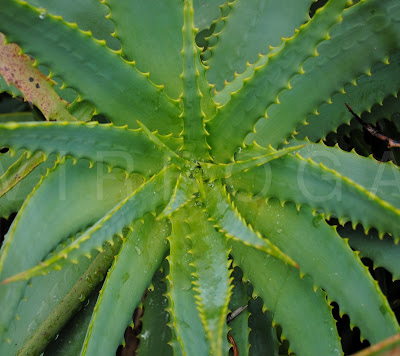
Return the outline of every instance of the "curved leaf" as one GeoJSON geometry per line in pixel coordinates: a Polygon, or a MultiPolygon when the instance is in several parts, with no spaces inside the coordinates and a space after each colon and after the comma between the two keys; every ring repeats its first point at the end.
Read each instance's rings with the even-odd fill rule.
{"type": "Polygon", "coordinates": [[[300,278],[297,270],[285,264],[281,261],[261,251],[255,249],[245,248],[238,242],[230,240],[234,260],[243,270],[244,276],[250,280],[254,287],[254,292],[262,298],[266,307],[271,311],[274,321],[282,325],[285,334],[291,341],[291,347],[296,354],[303,355],[342,355],[340,342],[330,308],[326,301],[325,296],[320,290],[314,293],[312,280],[308,277],[300,278]]]}
{"type": "MultiPolygon", "coordinates": [[[[242,145],[247,134],[252,131],[257,121],[266,114],[266,110],[272,103],[276,102],[279,93],[290,85],[289,81],[297,73],[302,72],[302,66],[307,59],[315,54],[315,50],[318,44],[326,39],[332,26],[340,20],[342,11],[346,5],[346,0],[330,1],[317,16],[315,16],[306,24],[302,26],[295,36],[285,40],[283,45],[276,52],[261,57],[254,66],[254,72],[250,78],[246,78],[242,88],[233,94],[229,102],[223,106],[218,108],[216,115],[207,125],[207,130],[210,134],[208,141],[212,149],[212,154],[218,162],[225,162],[231,159],[236,149],[242,145]],[[229,141],[221,141],[219,137],[230,137],[229,141]]],[[[282,138],[281,134],[274,129],[274,138],[282,138]]]]}
{"type": "MultiPolygon", "coordinates": [[[[80,161],[74,166],[70,160],[60,164],[43,179],[25,202],[14,221],[6,237],[1,250],[0,261],[0,281],[22,271],[34,266],[48,255],[57,245],[82,229],[95,222],[127,194],[130,189],[135,185],[135,177],[126,180],[124,173],[117,170],[108,175],[104,169],[88,169],[88,162],[80,161]]],[[[0,286],[0,304],[7,303],[8,307],[0,316],[0,330],[1,342],[7,338],[7,331],[12,320],[15,316],[16,310],[27,284],[24,280],[19,282],[0,286]]]]}
{"type": "Polygon", "coordinates": [[[260,233],[256,231],[244,220],[235,207],[230,196],[226,192],[226,187],[217,182],[208,184],[205,191],[207,196],[205,209],[209,212],[210,216],[209,220],[215,222],[215,227],[228,237],[241,242],[245,245],[254,247],[280,259],[285,262],[293,266],[297,266],[296,262],[290,257],[285,254],[267,239],[262,237],[260,233]]]}
{"type": "Polygon", "coordinates": [[[72,262],[77,263],[78,257],[85,255],[91,256],[91,250],[96,249],[102,251],[102,246],[106,242],[113,244],[112,238],[115,234],[121,235],[124,228],[128,226],[136,220],[141,218],[146,214],[155,212],[158,207],[166,204],[172,194],[173,185],[176,178],[176,170],[166,168],[156,175],[149,179],[138,188],[119,202],[106,214],[67,246],[53,256],[34,267],[28,270],[7,278],[4,282],[10,282],[32,278],[33,277],[61,267],[67,259],[72,262]]]}
{"type": "Polygon", "coordinates": [[[150,283],[153,276],[159,267],[168,249],[167,237],[169,233],[168,224],[164,221],[157,223],[151,215],[146,215],[144,222],[138,221],[133,228],[133,233],[126,238],[121,249],[110,270],[99,296],[88,330],[81,355],[110,355],[114,353],[120,342],[125,328],[131,321],[133,312],[139,303],[145,289],[150,283]],[[117,318],[109,318],[110,314],[120,316],[117,318]]]}
{"type": "Polygon", "coordinates": [[[262,145],[268,144],[277,145],[284,143],[285,139],[293,133],[296,127],[300,124],[322,104],[331,101],[331,97],[335,92],[342,91],[344,85],[350,82],[363,73],[369,73],[374,64],[380,61],[386,61],[393,52],[399,49],[400,39],[400,3],[395,0],[385,1],[385,7],[380,0],[359,1],[356,5],[348,8],[343,14],[343,19],[330,32],[330,40],[318,46],[317,51],[318,55],[304,63],[305,74],[296,77],[290,82],[292,89],[284,92],[279,97],[279,104],[271,106],[268,111],[268,120],[260,120],[255,129],[257,134],[249,136],[246,142],[250,143],[255,140],[262,145]],[[319,80],[321,73],[325,73],[323,80],[319,80]],[[281,118],[285,118],[283,124],[281,118]]]}
{"type": "Polygon", "coordinates": [[[220,91],[224,86],[224,81],[233,81],[235,72],[242,73],[247,67],[245,62],[254,63],[258,60],[259,54],[267,54],[269,46],[278,46],[283,38],[292,37],[296,28],[297,28],[309,19],[308,12],[312,0],[274,0],[270,1],[258,0],[249,0],[247,1],[232,1],[227,3],[231,9],[229,15],[223,19],[224,25],[221,31],[215,35],[217,42],[210,50],[210,59],[206,62],[210,69],[207,74],[208,80],[216,85],[216,89],[220,91]]]}
{"type": "Polygon", "coordinates": [[[170,325],[174,335],[171,344],[174,350],[174,354],[181,355],[209,354],[210,348],[206,338],[206,334],[197,310],[193,282],[195,278],[192,274],[194,269],[191,265],[193,262],[193,255],[189,254],[190,248],[189,240],[185,238],[190,234],[190,227],[185,221],[188,216],[187,207],[179,210],[171,216],[172,228],[172,232],[169,239],[170,247],[170,254],[167,258],[169,265],[169,274],[167,278],[169,286],[167,296],[169,300],[170,325]]]}
{"type": "Polygon", "coordinates": [[[2,189],[5,194],[0,199],[0,217],[7,218],[13,213],[18,211],[27,197],[32,191],[39,181],[42,175],[46,175],[46,170],[50,169],[54,166],[56,157],[50,156],[47,161],[40,165],[21,181],[17,176],[15,180],[11,180],[11,183],[17,183],[15,184],[9,184],[8,178],[11,178],[7,173],[11,173],[12,169],[20,165],[18,162],[26,162],[25,154],[20,151],[16,152],[11,158],[11,151],[0,155],[0,174],[2,174],[1,182],[2,184],[2,189]]]}
{"type": "Polygon", "coordinates": [[[134,65],[122,59],[119,53],[109,50],[104,43],[94,39],[87,33],[82,32],[77,29],[77,25],[67,24],[61,19],[17,0],[5,0],[2,4],[2,11],[0,15],[0,31],[4,32],[8,40],[17,42],[23,50],[33,55],[42,64],[48,65],[56,75],[62,77],[68,86],[79,88],[81,99],[91,101],[99,111],[107,116],[116,124],[129,124],[132,128],[136,127],[136,119],[140,120],[153,130],[157,129],[164,134],[172,132],[179,133],[181,126],[178,116],[180,112],[178,104],[172,101],[163,93],[162,89],[153,85],[144,74],[137,70],[134,65]],[[25,24],[30,24],[28,29],[25,24]],[[118,96],[118,100],[113,99],[118,96]]]}
{"type": "Polygon", "coordinates": [[[91,32],[94,38],[101,40],[105,40],[108,46],[116,50],[120,47],[118,40],[111,35],[116,30],[114,25],[107,16],[109,13],[109,9],[105,6],[104,2],[93,0],[71,0],[67,2],[63,0],[28,0],[27,2],[38,8],[45,8],[50,14],[57,16],[62,16],[65,21],[71,23],[76,23],[81,30],[91,32]]]}
{"type": "Polygon", "coordinates": [[[383,340],[399,331],[399,327],[389,304],[377,285],[368,272],[366,268],[356,256],[343,239],[341,239],[334,229],[325,223],[322,216],[313,216],[311,209],[305,205],[298,212],[293,204],[287,204],[283,207],[275,200],[270,199],[267,203],[258,199],[246,202],[248,196],[239,196],[234,200],[242,213],[263,235],[268,236],[273,243],[299,263],[301,272],[310,275],[317,286],[325,290],[329,299],[338,302],[341,311],[349,315],[352,323],[360,328],[361,334],[373,343],[383,340]]]}
{"type": "Polygon", "coordinates": [[[331,131],[335,130],[340,124],[349,123],[353,117],[346,107],[344,103],[350,103],[354,111],[359,114],[365,111],[371,110],[372,106],[376,103],[382,103],[385,98],[398,92],[400,85],[400,51],[389,57],[389,64],[383,63],[379,63],[372,68],[371,75],[363,75],[357,79],[357,81],[351,84],[347,84],[344,88],[345,93],[337,93],[332,98],[332,103],[324,103],[318,110],[320,115],[310,115],[307,119],[308,125],[303,125],[298,128],[299,134],[295,137],[301,139],[307,137],[312,141],[316,141],[325,137],[331,131]]]}
{"type": "Polygon", "coordinates": [[[182,78],[183,82],[183,93],[181,99],[183,106],[183,111],[181,115],[183,122],[183,130],[181,134],[183,138],[183,154],[189,158],[199,160],[209,160],[210,156],[208,151],[209,147],[206,141],[206,133],[204,125],[205,114],[201,111],[201,98],[202,94],[199,87],[199,81],[200,73],[197,67],[202,64],[199,61],[199,50],[195,42],[195,35],[196,31],[193,24],[193,0],[188,0],[184,2],[184,24],[182,29],[183,41],[183,48],[181,52],[182,56],[183,66],[182,78]]]}
{"type": "Polygon", "coordinates": [[[180,52],[182,48],[183,6],[183,1],[169,0],[164,1],[150,0],[145,1],[107,0],[106,3],[111,11],[111,18],[117,26],[116,33],[122,44],[122,51],[130,60],[134,60],[138,69],[143,72],[148,72],[151,80],[158,85],[165,85],[165,92],[177,100],[183,89],[180,75],[182,71],[182,58],[180,52]]]}
{"type": "Polygon", "coordinates": [[[393,274],[393,280],[400,280],[400,245],[395,243],[391,237],[385,236],[381,240],[375,231],[370,231],[367,235],[360,229],[354,230],[347,228],[338,227],[338,231],[340,235],[349,240],[349,245],[354,249],[360,252],[360,257],[366,257],[372,260],[375,268],[383,267],[393,274]]]}
{"type": "MultiPolygon", "coordinates": [[[[71,155],[77,158],[85,158],[93,162],[101,162],[111,167],[119,167],[129,172],[137,172],[148,176],[154,174],[164,163],[163,156],[146,137],[140,130],[131,130],[125,127],[114,127],[110,124],[106,125],[101,125],[96,122],[57,123],[53,122],[39,122],[35,123],[10,123],[0,124],[0,142],[4,145],[16,149],[24,148],[32,152],[41,151],[48,155],[54,153],[62,155],[71,155]]],[[[175,145],[174,140],[170,137],[166,137],[166,141],[175,145]]]]}
{"type": "Polygon", "coordinates": [[[226,245],[226,240],[224,236],[216,232],[212,225],[206,221],[204,212],[195,205],[189,208],[190,215],[187,221],[190,227],[190,234],[186,237],[191,240],[192,246],[190,252],[193,256],[193,260],[192,264],[195,268],[193,275],[197,278],[193,282],[199,315],[204,327],[211,350],[212,355],[221,356],[227,353],[228,349],[226,340],[227,330],[226,320],[228,312],[228,305],[231,294],[230,282],[228,269],[229,263],[227,262],[229,251],[226,245]]]}
{"type": "Polygon", "coordinates": [[[147,292],[145,301],[143,306],[144,310],[144,314],[142,318],[142,328],[141,333],[139,336],[140,340],[139,347],[137,351],[139,356],[155,355],[164,356],[171,356],[173,353],[172,347],[168,344],[171,338],[171,331],[167,325],[169,320],[169,315],[166,309],[168,305],[168,301],[165,295],[167,291],[167,287],[165,281],[165,273],[159,271],[155,273],[152,282],[152,288],[147,292]]]}
{"type": "MultiPolygon", "coordinates": [[[[321,209],[328,216],[332,215],[338,218],[341,223],[351,220],[354,225],[361,223],[366,230],[373,226],[377,228],[380,233],[389,232],[398,238],[400,234],[400,227],[397,223],[400,216],[400,209],[375,194],[345,175],[336,170],[337,166],[331,167],[315,162],[311,158],[305,159],[298,152],[295,156],[288,154],[278,160],[272,161],[267,165],[252,170],[246,173],[233,176],[225,182],[236,191],[241,190],[267,198],[274,197],[282,201],[291,201],[299,205],[306,204],[316,209],[321,209]]],[[[360,170],[354,175],[361,176],[368,172],[360,170]]],[[[332,154],[332,162],[337,162],[332,154]]],[[[252,155],[256,152],[252,150],[252,155]]],[[[349,169],[354,168],[350,165],[349,169]]]]}
{"type": "Polygon", "coordinates": [[[28,154],[26,153],[22,154],[7,170],[0,178],[0,198],[16,185],[30,173],[39,165],[45,160],[45,156],[39,152],[34,154],[34,155],[27,159],[26,157],[28,154]]]}
{"type": "Polygon", "coordinates": [[[358,155],[354,152],[348,152],[341,150],[338,146],[328,147],[322,143],[316,144],[304,141],[293,140],[292,144],[297,144],[302,143],[306,145],[297,151],[305,160],[310,158],[315,162],[324,166],[335,170],[341,175],[346,177],[395,207],[400,209],[400,168],[391,162],[379,162],[371,157],[365,157],[358,155]]]}

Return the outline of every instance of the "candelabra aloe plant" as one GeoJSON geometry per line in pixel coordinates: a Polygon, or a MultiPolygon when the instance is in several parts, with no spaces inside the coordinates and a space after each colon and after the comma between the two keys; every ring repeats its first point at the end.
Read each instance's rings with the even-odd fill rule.
{"type": "MultiPolygon", "coordinates": [[[[2,308],[0,316],[1,355],[40,354],[78,307],[87,300],[84,310],[48,354],[114,355],[145,289],[153,285],[145,300],[138,354],[223,355],[229,350],[228,333],[235,352],[277,355],[279,343],[274,328],[279,324],[280,340],[289,339],[290,351],[300,355],[341,355],[342,349],[329,302],[334,301],[372,344],[399,333],[399,325],[387,300],[358,256],[325,219],[336,217],[341,225],[348,221],[362,229],[344,231],[353,247],[399,278],[400,196],[400,172],[397,166],[316,142],[352,118],[343,103],[348,102],[360,114],[396,94],[400,84],[400,4],[398,0],[330,0],[309,19],[311,0],[240,0],[230,1],[176,0],[161,1],[93,0],[78,1],[0,0],[0,31],[4,33],[0,47],[1,90],[22,96],[38,108],[47,121],[35,121],[30,113],[2,115],[0,145],[11,149],[0,157],[3,169],[0,208],[3,217],[19,210],[3,243],[0,260],[0,297],[2,308]],[[227,326],[227,315],[258,295],[263,299],[262,312],[251,306],[227,326]],[[250,312],[262,328],[262,337],[251,336],[248,322],[250,312]],[[97,300],[88,297],[112,263],[97,300]],[[67,88],[54,88],[49,76],[61,78],[67,88]],[[201,51],[195,41],[196,34],[207,48],[201,51]],[[111,122],[99,123],[94,114],[101,114],[111,122]],[[249,280],[254,289],[248,296],[249,280]],[[13,41],[28,55],[22,55],[13,41]]],[[[393,99],[387,110],[396,111],[399,102],[393,99]]],[[[370,123],[379,118],[370,114],[370,123]]]]}

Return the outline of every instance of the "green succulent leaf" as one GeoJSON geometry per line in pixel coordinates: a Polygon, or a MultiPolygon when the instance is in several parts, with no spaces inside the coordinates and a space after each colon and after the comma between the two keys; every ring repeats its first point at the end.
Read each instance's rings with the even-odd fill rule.
{"type": "Polygon", "coordinates": [[[210,220],[214,222],[219,230],[228,237],[241,242],[246,245],[263,251],[282,260],[290,265],[297,267],[297,263],[290,257],[285,254],[265,237],[261,236],[259,232],[254,230],[251,225],[248,225],[235,207],[230,196],[226,191],[226,187],[221,185],[221,183],[209,183],[206,188],[207,203],[206,208],[210,215],[210,220]]]}
{"type": "Polygon", "coordinates": [[[293,204],[287,204],[283,207],[275,200],[271,199],[267,203],[258,199],[249,202],[248,196],[242,196],[238,195],[234,201],[246,219],[252,221],[257,229],[266,236],[283,251],[297,261],[300,267],[300,271],[311,276],[316,286],[324,289],[330,299],[335,301],[340,305],[341,311],[349,315],[353,324],[359,326],[362,335],[374,343],[381,341],[399,331],[399,327],[387,301],[377,285],[355,254],[344,240],[339,237],[335,230],[324,222],[323,217],[317,215],[313,216],[311,209],[304,205],[299,212],[293,204]],[[285,222],[291,220],[291,225],[285,222]],[[359,313],[352,313],[358,309],[359,313]]]}
{"type": "Polygon", "coordinates": [[[338,231],[341,236],[348,239],[349,245],[354,249],[360,252],[360,257],[366,257],[372,260],[375,268],[380,267],[385,268],[392,273],[394,281],[400,279],[400,267],[399,263],[400,251],[400,245],[395,243],[391,237],[386,235],[381,239],[375,231],[370,231],[367,235],[360,229],[355,230],[345,227],[338,227],[338,231]]]}
{"type": "Polygon", "coordinates": [[[83,1],[77,0],[72,0],[67,3],[62,0],[29,0],[28,3],[37,8],[44,8],[53,15],[62,17],[67,22],[72,23],[76,23],[81,30],[91,32],[94,38],[101,40],[105,40],[109,48],[117,49],[120,47],[118,40],[111,35],[115,30],[115,26],[109,18],[109,9],[104,2],[100,2],[95,0],[87,0],[83,1]]]}
{"type": "MultiPolygon", "coordinates": [[[[303,158],[301,150],[295,155],[288,154],[278,160],[271,161],[268,165],[254,169],[246,173],[233,176],[225,182],[235,190],[241,190],[265,197],[274,197],[283,202],[290,200],[298,205],[307,204],[316,209],[322,209],[328,216],[333,215],[343,222],[351,220],[354,225],[361,223],[366,230],[373,226],[377,228],[381,234],[389,231],[396,237],[400,236],[397,221],[400,211],[383,197],[378,196],[375,191],[370,191],[370,186],[364,187],[363,182],[371,182],[371,177],[363,176],[377,167],[371,167],[372,163],[352,153],[344,153],[349,166],[345,168],[339,164],[333,165],[337,162],[334,148],[329,153],[328,159],[322,146],[320,153],[315,153],[316,162],[313,158],[307,156],[307,149],[303,158]],[[354,170],[354,174],[347,174],[350,170],[354,170]],[[318,157],[326,162],[318,162],[318,157]],[[362,177],[359,182],[356,177],[362,177]],[[346,197],[345,202],[342,197],[346,197]]],[[[387,172],[393,182],[393,173],[389,168],[387,172]]],[[[319,145],[313,145],[311,151],[318,150],[319,145]]],[[[252,156],[257,151],[253,151],[252,156]]],[[[248,154],[243,153],[244,157],[248,154]]]]}
{"type": "Polygon", "coordinates": [[[0,197],[4,196],[4,195],[30,173],[39,165],[45,160],[45,156],[40,152],[35,154],[31,157],[27,159],[27,153],[22,154],[12,165],[8,167],[7,171],[0,177],[0,187],[1,185],[0,193],[0,197]]]}
{"type": "Polygon", "coordinates": [[[168,303],[168,301],[165,295],[167,291],[167,286],[165,282],[165,271],[159,271],[155,273],[152,282],[152,287],[147,292],[145,301],[143,307],[145,312],[142,318],[142,330],[140,336],[140,340],[138,352],[139,355],[153,355],[168,356],[173,354],[172,348],[169,344],[171,337],[171,331],[167,325],[169,320],[169,315],[166,310],[168,303]]]}
{"type": "Polygon", "coordinates": [[[297,28],[309,19],[308,13],[312,0],[292,0],[274,1],[252,0],[247,2],[237,1],[227,2],[230,9],[228,16],[219,19],[223,24],[222,30],[214,34],[216,43],[210,50],[210,57],[206,64],[211,67],[207,74],[208,81],[216,84],[216,88],[219,92],[224,86],[224,81],[232,82],[235,73],[243,73],[247,67],[246,62],[255,63],[258,59],[259,54],[265,55],[271,47],[279,45],[283,38],[292,37],[297,28]]]}
{"type": "Polygon", "coordinates": [[[310,115],[307,119],[308,125],[302,126],[298,129],[299,133],[296,138],[301,139],[307,137],[312,141],[316,141],[325,137],[327,133],[336,129],[340,124],[349,123],[353,117],[346,107],[344,103],[351,103],[351,107],[356,113],[360,114],[371,109],[374,104],[383,102],[383,100],[392,95],[397,95],[400,85],[400,52],[397,52],[389,57],[388,63],[379,63],[372,68],[370,75],[363,75],[351,84],[347,84],[344,88],[344,93],[337,93],[332,98],[332,103],[325,103],[318,109],[319,115],[310,115]]]}
{"type": "MultiPolygon", "coordinates": [[[[333,147],[328,147],[321,143],[315,144],[308,142],[298,151],[301,156],[306,159],[311,159],[315,162],[335,170],[343,176],[358,184],[370,192],[396,208],[400,209],[400,169],[391,162],[384,163],[377,161],[371,157],[363,157],[358,155],[353,152],[346,152],[342,150],[337,146],[333,147]]],[[[302,141],[298,141],[294,140],[292,144],[305,143],[302,141]]]]}
{"type": "Polygon", "coordinates": [[[243,270],[244,275],[254,285],[254,292],[262,298],[265,306],[271,311],[274,321],[282,325],[284,334],[291,340],[291,349],[298,354],[327,355],[341,355],[341,347],[335,326],[335,322],[331,314],[331,309],[326,301],[324,293],[320,290],[314,292],[312,279],[308,277],[299,278],[299,271],[262,251],[254,249],[244,249],[242,244],[230,239],[234,260],[243,270]],[[315,338],[316,333],[319,337],[315,338]]]}
{"type": "Polygon", "coordinates": [[[134,129],[137,119],[142,121],[153,130],[157,129],[163,134],[180,131],[179,108],[177,104],[172,101],[144,75],[135,68],[134,64],[124,60],[118,52],[112,51],[106,47],[104,42],[93,39],[89,33],[85,33],[79,30],[76,24],[67,24],[61,19],[17,0],[6,0],[2,6],[2,10],[0,18],[0,31],[7,31],[7,39],[21,44],[27,52],[33,54],[39,62],[50,66],[55,74],[68,79],[67,85],[80,88],[81,99],[93,102],[98,111],[106,115],[117,125],[127,124],[134,129]],[[30,24],[30,30],[27,34],[23,29],[25,21],[30,24]],[[110,91],[119,97],[118,102],[108,95],[110,91]],[[114,68],[111,76],[108,68],[114,68]]]}
{"type": "Polygon", "coordinates": [[[246,172],[252,168],[258,167],[263,165],[275,159],[277,159],[289,153],[297,150],[303,146],[300,145],[296,147],[285,148],[281,150],[276,150],[271,147],[269,147],[270,152],[265,154],[265,155],[253,157],[247,160],[226,164],[217,164],[207,163],[201,164],[201,170],[202,168],[204,178],[212,181],[218,179],[228,178],[235,174],[246,172]]]}
{"type": "Polygon", "coordinates": [[[140,302],[144,291],[150,283],[154,274],[158,269],[168,249],[167,237],[170,229],[165,221],[156,222],[151,214],[147,214],[142,221],[138,221],[133,227],[133,231],[124,241],[120,252],[116,258],[100,293],[88,330],[81,355],[112,354],[119,344],[125,328],[130,322],[132,313],[140,302]],[[110,325],[109,318],[110,313],[121,316],[123,320],[115,318],[114,323],[110,325]],[[103,337],[107,333],[107,338],[103,337]]]}
{"type": "Polygon", "coordinates": [[[186,237],[190,234],[190,227],[186,221],[188,214],[187,208],[183,208],[171,216],[172,228],[171,238],[169,238],[170,248],[170,254],[167,258],[169,263],[169,269],[170,273],[167,277],[169,287],[167,295],[169,302],[170,324],[174,334],[171,344],[176,354],[181,355],[204,354],[209,354],[210,348],[206,338],[206,333],[197,310],[195,295],[196,295],[193,284],[195,277],[193,276],[194,268],[191,266],[195,257],[189,252],[191,248],[189,241],[186,237]]]}
{"type": "MultiPolygon", "coordinates": [[[[110,124],[101,125],[96,122],[57,123],[51,122],[38,122],[36,123],[6,123],[0,125],[0,138],[4,144],[14,149],[24,148],[31,152],[40,151],[47,155],[54,153],[61,155],[70,155],[77,159],[85,158],[93,162],[102,162],[108,166],[121,168],[129,173],[133,172],[143,174],[147,176],[153,175],[164,162],[164,157],[140,130],[131,130],[126,127],[114,127],[110,124]],[[149,162],[154,162],[154,166],[150,166],[149,162]]],[[[169,136],[164,139],[174,147],[178,141],[169,136]]]]}
{"type": "Polygon", "coordinates": [[[193,256],[193,260],[192,264],[195,268],[194,276],[197,278],[192,283],[196,293],[197,307],[199,311],[199,315],[205,329],[210,346],[212,355],[223,355],[228,351],[226,339],[227,330],[226,319],[228,312],[228,305],[231,294],[230,283],[227,260],[229,251],[226,245],[226,240],[222,235],[217,233],[213,227],[206,219],[204,212],[195,205],[190,208],[190,217],[187,219],[191,232],[187,237],[191,241],[192,245],[190,252],[193,256]]]}
{"type": "MultiPolygon", "coordinates": [[[[253,75],[245,80],[242,88],[233,94],[229,102],[218,109],[216,116],[208,124],[207,129],[210,134],[208,141],[212,148],[212,154],[218,161],[223,162],[231,159],[236,148],[242,144],[247,134],[252,131],[255,124],[260,118],[264,117],[267,107],[278,100],[278,94],[284,89],[290,87],[290,80],[296,73],[302,73],[302,66],[307,59],[315,55],[317,45],[328,38],[330,28],[341,19],[341,14],[347,2],[346,0],[329,1],[321,12],[300,28],[296,35],[286,40],[277,52],[263,56],[255,63],[253,75]],[[226,143],[216,139],[222,135],[227,135],[231,138],[226,143]]],[[[275,137],[283,138],[281,134],[274,131],[275,137]]]]}
{"type": "Polygon", "coordinates": [[[51,270],[56,268],[60,268],[62,263],[66,260],[76,263],[79,256],[86,255],[90,258],[92,249],[96,249],[102,251],[102,247],[105,242],[113,244],[112,236],[117,235],[122,236],[123,229],[128,226],[134,221],[141,218],[148,213],[155,212],[158,207],[164,205],[172,194],[173,182],[176,177],[176,172],[172,169],[165,169],[148,180],[131,194],[124,198],[92,226],[82,233],[70,244],[53,256],[36,266],[28,270],[8,278],[6,282],[30,279],[34,276],[46,273],[51,270]],[[142,203],[146,200],[146,204],[142,203]]]}
{"type": "MultiPolygon", "coordinates": [[[[88,170],[88,162],[80,161],[74,166],[70,159],[64,163],[60,163],[42,179],[34,191],[24,203],[6,237],[2,247],[2,252],[0,260],[0,279],[3,281],[13,275],[36,265],[38,261],[42,260],[62,242],[79,231],[94,223],[118,202],[135,184],[135,178],[125,179],[124,173],[116,170],[109,174],[104,171],[103,177],[98,177],[95,169],[88,170]],[[65,220],[65,215],[74,220],[75,224],[71,225],[69,220],[65,220]],[[73,201],[81,201],[78,209],[73,201]],[[103,198],[99,202],[98,197],[103,194],[103,198]],[[42,242],[31,245],[31,241],[42,242]],[[28,235],[26,231],[32,232],[28,235]]],[[[0,298],[9,300],[7,309],[0,317],[0,335],[3,342],[7,337],[10,322],[15,316],[17,306],[22,298],[27,283],[23,281],[6,285],[0,285],[0,298]]]]}
{"type": "Polygon", "coordinates": [[[199,51],[195,41],[195,35],[196,31],[193,24],[193,0],[186,0],[184,3],[184,24],[182,29],[183,41],[182,57],[183,63],[183,71],[181,76],[183,80],[183,93],[182,100],[184,109],[181,115],[183,122],[183,130],[182,135],[184,144],[182,149],[185,155],[192,159],[209,160],[209,147],[206,141],[206,133],[204,125],[204,120],[205,116],[201,109],[201,98],[202,94],[199,85],[200,73],[198,67],[202,65],[199,62],[199,51]]]}
{"type": "Polygon", "coordinates": [[[32,191],[41,178],[41,176],[46,174],[47,169],[52,169],[55,163],[56,157],[50,156],[45,163],[41,164],[27,175],[24,179],[20,179],[17,175],[14,179],[12,173],[14,168],[23,167],[26,163],[29,168],[30,164],[26,159],[26,154],[20,151],[17,152],[9,151],[0,155],[0,171],[2,174],[1,178],[4,195],[0,199],[0,217],[7,218],[13,213],[18,211],[27,197],[32,191]]]}
{"type": "Polygon", "coordinates": [[[122,44],[122,52],[129,60],[134,60],[138,69],[144,73],[149,73],[149,77],[156,85],[164,85],[166,93],[177,100],[182,91],[182,82],[179,76],[182,71],[182,61],[180,53],[182,46],[183,6],[183,1],[178,1],[170,0],[161,2],[154,0],[142,2],[121,0],[107,0],[106,4],[110,7],[111,20],[118,24],[117,35],[122,44]],[[154,44],[149,46],[149,43],[154,44]]]}
{"type": "Polygon", "coordinates": [[[256,135],[249,138],[249,143],[255,139],[261,145],[267,143],[273,145],[281,144],[309,115],[317,111],[319,106],[324,102],[331,102],[331,97],[335,92],[342,91],[345,85],[365,72],[369,74],[374,64],[380,61],[387,62],[388,58],[394,51],[399,49],[400,38],[399,37],[400,23],[399,19],[400,5],[396,0],[386,2],[384,7],[380,6],[381,2],[377,0],[362,1],[344,11],[342,20],[329,32],[330,39],[317,47],[316,52],[317,56],[304,63],[305,74],[294,78],[291,82],[292,89],[284,92],[279,97],[280,104],[275,105],[268,110],[268,120],[261,120],[256,127],[256,135]],[[308,93],[300,102],[292,99],[301,93],[308,93]],[[321,72],[326,74],[321,82],[317,79],[321,72]],[[285,117],[285,126],[281,122],[281,117],[285,117]]]}
{"type": "Polygon", "coordinates": [[[400,180],[397,147],[389,148],[367,133],[360,121],[375,124],[378,136],[400,141],[399,103],[400,7],[399,0],[207,0],[131,1],[127,0],[0,0],[0,217],[14,219],[0,249],[0,305],[0,355],[108,355],[131,353],[142,355],[267,355],[330,356],[348,354],[347,334],[332,316],[332,301],[350,318],[350,327],[359,327],[361,340],[386,345],[399,330],[391,278],[400,279],[399,261],[400,221],[400,180]],[[390,272],[367,270],[359,257],[370,257],[373,268],[381,266],[390,272]],[[363,120],[355,120],[344,105],[347,101],[363,120]],[[114,260],[100,291],[95,287],[114,260]],[[97,262],[102,266],[100,273],[87,274],[97,262]],[[69,322],[75,310],[83,305],[83,312],[69,322]],[[309,142],[325,138],[327,144],[309,142]]]}

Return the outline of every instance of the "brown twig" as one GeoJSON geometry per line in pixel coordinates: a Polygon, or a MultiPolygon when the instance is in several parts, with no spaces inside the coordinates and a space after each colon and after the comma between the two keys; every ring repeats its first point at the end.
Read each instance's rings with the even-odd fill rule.
{"type": "Polygon", "coordinates": [[[345,103],[346,106],[348,110],[360,123],[363,127],[363,129],[371,135],[384,142],[385,142],[388,148],[399,147],[400,147],[400,142],[393,139],[381,133],[373,126],[367,123],[363,120],[362,121],[361,117],[354,112],[348,103],[345,103]]]}
{"type": "Polygon", "coordinates": [[[229,332],[228,331],[227,337],[230,344],[232,344],[233,350],[233,355],[235,356],[239,356],[239,352],[236,344],[233,338],[229,332]]]}

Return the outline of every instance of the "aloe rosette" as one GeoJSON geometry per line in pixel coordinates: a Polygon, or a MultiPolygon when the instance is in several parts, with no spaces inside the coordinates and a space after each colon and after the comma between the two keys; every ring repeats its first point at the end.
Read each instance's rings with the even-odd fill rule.
{"type": "Polygon", "coordinates": [[[51,354],[114,355],[136,307],[144,309],[139,338],[138,355],[223,355],[232,347],[241,355],[256,354],[278,355],[281,340],[287,339],[295,355],[343,355],[331,305],[333,300],[372,345],[399,333],[399,324],[385,296],[360,259],[360,252],[399,278],[400,172],[397,166],[323,144],[322,139],[341,124],[349,123],[352,117],[343,104],[348,101],[359,115],[393,96],[391,111],[398,110],[400,30],[400,3],[396,0],[330,0],[309,17],[312,0],[230,1],[176,0],[161,1],[94,0],[76,1],[0,0],[0,59],[0,90],[24,98],[42,112],[37,122],[30,113],[0,114],[0,144],[10,150],[0,156],[2,170],[0,208],[2,218],[18,212],[3,242],[0,259],[0,301],[4,307],[0,315],[0,355],[51,354]],[[350,220],[354,230],[344,230],[345,240],[327,220],[335,217],[341,226],[350,220]],[[227,315],[242,306],[249,306],[228,325],[227,315]],[[74,322],[61,329],[81,306],[74,322]],[[59,87],[51,78],[58,78],[59,87]]]}

